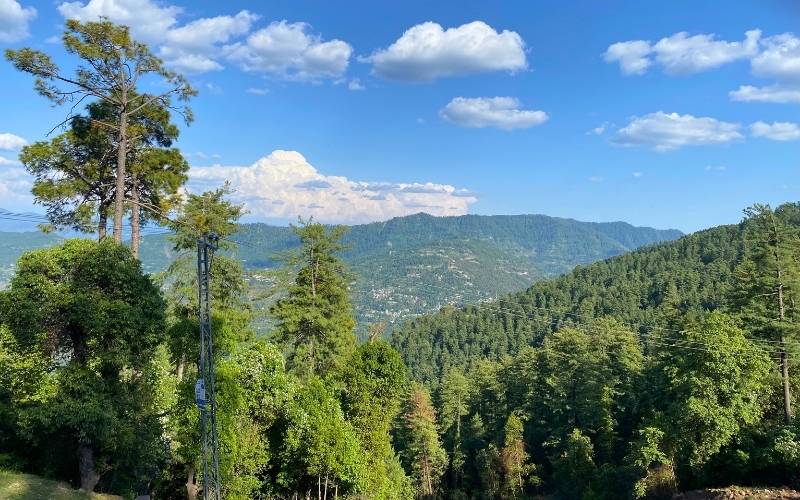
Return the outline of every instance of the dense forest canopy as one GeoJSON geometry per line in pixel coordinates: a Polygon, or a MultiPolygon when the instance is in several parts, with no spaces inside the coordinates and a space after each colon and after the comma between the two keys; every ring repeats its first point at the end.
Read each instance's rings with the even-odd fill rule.
{"type": "MultiPolygon", "coordinates": [[[[68,481],[85,491],[160,498],[211,498],[203,458],[210,456],[199,431],[209,414],[217,415],[220,495],[227,499],[466,499],[554,497],[568,499],[666,498],[681,490],[732,484],[800,486],[800,429],[794,418],[800,299],[800,204],[749,206],[740,225],[714,228],[589,265],[495,301],[410,319],[392,333],[391,344],[381,340],[382,325],[369,325],[370,338],[357,342],[351,271],[345,263],[349,242],[382,249],[385,240],[375,232],[346,237],[347,228],[302,220],[290,229],[300,245],[285,245],[286,282],[275,283],[279,297],[268,310],[273,321],[264,335],[256,335],[251,290],[241,261],[234,257],[244,208],[230,200],[228,185],[197,194],[183,191],[185,161],[171,142],[178,137],[169,113],[191,114],[174,103],[195,95],[181,76],[167,71],[147,47],[131,40],[127,27],[101,22],[68,22],[64,40],[67,52],[82,61],[74,78],[63,75],[45,53],[28,48],[6,53],[15,67],[36,77],[35,90],[60,105],[73,93],[94,95],[84,114],[71,115],[65,135],[24,149],[24,166],[38,177],[33,196],[48,209],[49,223],[96,234],[98,240],[68,239],[22,254],[0,299],[0,467],[68,481]],[[148,274],[139,258],[139,228],[149,218],[170,228],[169,245],[177,257],[157,275],[148,274]],[[206,281],[193,252],[213,234],[220,250],[208,261],[210,313],[205,317],[197,289],[206,281]],[[213,333],[212,371],[216,398],[205,399],[199,360],[200,328],[213,333]],[[138,71],[152,73],[168,84],[165,94],[149,95],[136,89],[138,71]],[[126,244],[121,237],[126,214],[133,239],[126,244]]],[[[543,254],[554,270],[572,259],[603,257],[668,236],[633,230],[629,226],[522,217],[438,219],[420,216],[385,225],[424,224],[417,241],[431,241],[455,226],[490,250],[508,244],[522,227],[532,236],[531,254],[543,254]]],[[[401,260],[412,239],[392,240],[389,258],[401,260]]]]}

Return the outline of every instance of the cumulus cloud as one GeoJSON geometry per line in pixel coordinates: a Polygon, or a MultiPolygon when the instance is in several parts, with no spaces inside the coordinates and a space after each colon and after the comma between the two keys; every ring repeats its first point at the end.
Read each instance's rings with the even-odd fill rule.
{"type": "Polygon", "coordinates": [[[0,150],[14,150],[19,149],[26,145],[27,141],[21,137],[11,133],[0,133],[0,150]]]}
{"type": "Polygon", "coordinates": [[[362,60],[373,63],[373,72],[386,78],[404,81],[432,81],[442,77],[454,76],[493,71],[520,71],[527,67],[524,41],[516,32],[505,30],[500,33],[484,22],[476,21],[445,30],[441,25],[430,21],[410,27],[402,36],[387,48],[379,50],[362,60]]]}
{"type": "Polygon", "coordinates": [[[609,63],[618,62],[622,73],[626,75],[640,75],[645,73],[652,63],[648,56],[649,56],[652,50],[650,42],[643,40],[636,40],[634,41],[618,42],[610,45],[604,54],[604,60],[609,63]]]}
{"type": "Polygon", "coordinates": [[[0,42],[8,43],[18,41],[25,38],[29,35],[28,28],[29,22],[36,17],[37,13],[36,9],[32,7],[23,7],[17,0],[0,0],[0,42]]]}
{"type": "Polygon", "coordinates": [[[440,110],[440,116],[450,122],[464,127],[477,128],[493,127],[508,130],[533,127],[541,124],[548,120],[548,115],[543,111],[522,109],[518,99],[511,97],[488,97],[472,98],[456,97],[440,110]]]}
{"type": "Polygon", "coordinates": [[[639,117],[633,117],[628,125],[618,130],[611,143],[623,146],[648,146],[660,152],[670,151],[685,146],[723,144],[742,138],[739,124],[720,121],[709,117],[696,117],[689,114],[683,115],[660,111],[639,117]]]}
{"type": "Polygon", "coordinates": [[[339,78],[346,72],[353,49],[348,43],[337,39],[325,41],[317,34],[312,33],[310,25],[301,22],[289,24],[286,20],[274,23],[249,35],[245,42],[234,44],[228,47],[228,58],[239,63],[244,70],[265,73],[276,77],[299,80],[317,80],[327,78],[339,78]]]}
{"type": "Polygon", "coordinates": [[[800,127],[797,123],[785,122],[774,122],[771,124],[759,121],[750,125],[750,132],[753,137],[765,138],[778,141],[787,141],[800,139],[800,127]]]}
{"type": "Polygon", "coordinates": [[[609,46],[604,56],[606,62],[618,62],[622,73],[628,75],[643,75],[653,63],[657,63],[668,74],[687,74],[700,72],[715,68],[734,61],[754,57],[758,52],[761,33],[758,29],[745,32],[745,40],[734,42],[718,40],[714,34],[700,34],[692,36],[685,32],[680,32],[664,38],[653,44],[644,40],[637,40],[615,43],[609,46]]]}
{"type": "Polygon", "coordinates": [[[800,86],[796,88],[786,87],[778,84],[766,86],[758,87],[747,85],[740,86],[739,89],[729,92],[730,98],[735,101],[746,102],[786,103],[800,103],[800,86]]]}
{"type": "Polygon", "coordinates": [[[358,181],[339,176],[324,175],[314,167],[298,152],[278,150],[248,166],[231,166],[215,165],[203,167],[193,167],[190,171],[189,189],[201,190],[228,180],[235,191],[234,198],[245,204],[251,215],[259,218],[293,220],[298,216],[309,217],[325,222],[359,223],[386,219],[424,211],[433,215],[461,215],[467,213],[469,206],[477,200],[474,193],[448,185],[433,183],[399,183],[358,181]]]}
{"type": "Polygon", "coordinates": [[[751,64],[753,73],[759,76],[765,76],[774,77],[781,80],[800,80],[800,39],[789,33],[770,37],[763,40],[764,49],[757,56],[752,59],[751,64]]]}
{"type": "Polygon", "coordinates": [[[248,33],[259,16],[244,10],[235,15],[223,15],[207,18],[201,18],[180,26],[178,18],[182,11],[180,7],[169,5],[162,5],[150,0],[90,0],[85,3],[81,1],[65,2],[59,5],[58,9],[62,16],[86,22],[106,17],[116,23],[129,26],[134,37],[157,47],[157,53],[171,67],[180,71],[190,73],[202,73],[222,69],[221,59],[225,53],[225,44],[248,33]]]}

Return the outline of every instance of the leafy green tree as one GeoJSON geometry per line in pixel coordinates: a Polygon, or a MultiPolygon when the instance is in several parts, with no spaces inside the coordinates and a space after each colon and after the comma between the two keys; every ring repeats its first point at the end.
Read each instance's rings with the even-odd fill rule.
{"type": "Polygon", "coordinates": [[[270,462],[277,460],[269,444],[268,436],[289,403],[294,391],[291,380],[285,372],[283,357],[277,349],[263,341],[256,341],[243,345],[229,357],[222,359],[218,371],[217,385],[219,406],[218,415],[221,448],[220,465],[224,498],[250,500],[266,487],[264,474],[270,462]]]}
{"type": "Polygon", "coordinates": [[[303,244],[298,253],[290,257],[289,262],[299,267],[294,284],[289,288],[288,296],[277,301],[270,311],[278,321],[276,340],[288,350],[288,368],[309,377],[312,373],[323,377],[333,371],[339,371],[355,346],[354,321],[348,290],[349,277],[344,265],[336,254],[344,249],[340,241],[346,229],[340,226],[330,228],[318,223],[301,221],[301,225],[293,229],[303,244]]]}
{"type": "Polygon", "coordinates": [[[144,486],[163,449],[160,442],[161,426],[154,409],[156,383],[153,362],[156,348],[164,339],[164,303],[158,290],[127,249],[109,242],[94,243],[86,240],[69,240],[60,246],[28,253],[21,258],[10,288],[0,295],[0,316],[12,335],[21,359],[39,359],[48,366],[41,384],[19,409],[22,432],[36,445],[50,449],[73,450],[59,457],[44,458],[68,462],[55,465],[62,471],[72,467],[72,475],[79,472],[81,488],[92,492],[102,477],[106,485],[138,491],[144,486]]]}
{"type": "Polygon", "coordinates": [[[800,298],[800,226],[800,204],[786,204],[774,211],[770,206],[758,204],[745,209],[745,257],[736,269],[736,286],[732,292],[733,309],[740,314],[747,325],[755,334],[779,344],[784,417],[786,424],[790,423],[792,417],[791,400],[791,388],[789,372],[789,355],[786,343],[788,339],[796,337],[800,326],[795,319],[800,298]]]}
{"type": "Polygon", "coordinates": [[[757,423],[763,414],[765,400],[769,387],[768,377],[770,366],[769,356],[745,337],[743,332],[730,317],[722,313],[715,312],[708,315],[698,332],[691,330],[684,332],[684,341],[680,345],[692,348],[665,348],[658,353],[657,367],[666,380],[663,393],[662,427],[667,429],[665,446],[678,465],[697,470],[739,433],[743,426],[757,423]]]}
{"type": "Polygon", "coordinates": [[[403,439],[405,447],[402,454],[406,467],[411,470],[417,498],[434,498],[437,493],[440,479],[444,473],[447,465],[447,455],[441,445],[437,429],[436,413],[427,390],[419,385],[415,385],[411,390],[403,416],[403,439]]]}
{"type": "Polygon", "coordinates": [[[64,49],[80,59],[74,76],[67,75],[43,52],[29,48],[5,50],[6,57],[17,69],[35,76],[35,91],[58,105],[70,102],[79,102],[86,98],[95,99],[112,107],[111,119],[95,122],[117,133],[113,222],[114,241],[122,242],[122,226],[126,199],[127,163],[129,143],[138,139],[130,127],[138,115],[149,108],[171,109],[182,114],[188,123],[192,118],[191,111],[183,104],[197,93],[183,77],[165,68],[162,61],[150,52],[147,46],[131,39],[128,27],[115,25],[107,20],[83,23],[68,19],[63,37],[64,49]],[[139,92],[137,87],[142,79],[157,78],[165,83],[165,90],[157,95],[139,92]]]}
{"type": "Polygon", "coordinates": [[[277,481],[288,490],[308,496],[315,490],[319,499],[326,498],[331,490],[334,496],[341,494],[352,495],[365,492],[365,467],[361,444],[354,428],[347,420],[333,392],[321,379],[312,375],[299,390],[288,412],[288,426],[281,445],[283,462],[277,481]]]}
{"type": "Polygon", "coordinates": [[[574,429],[561,441],[557,441],[553,443],[556,453],[551,459],[553,467],[553,477],[557,490],[566,498],[576,499],[585,498],[591,498],[594,494],[592,486],[597,477],[597,468],[594,461],[594,452],[591,440],[578,429],[574,429]]]}
{"type": "Polygon", "coordinates": [[[634,402],[632,395],[643,368],[643,357],[640,343],[634,333],[613,320],[603,319],[588,328],[565,328],[548,336],[541,347],[540,384],[535,390],[532,412],[541,416],[543,426],[550,439],[562,439],[575,428],[591,439],[602,461],[613,460],[622,451],[628,434],[633,431],[629,413],[634,402]],[[619,436],[619,431],[624,431],[626,435],[619,436]]]}
{"type": "Polygon", "coordinates": [[[341,399],[346,418],[353,425],[362,446],[365,462],[365,483],[372,499],[399,499],[413,496],[413,488],[408,477],[404,473],[392,446],[390,431],[392,422],[398,413],[406,384],[406,372],[399,353],[381,340],[358,346],[344,368],[341,377],[341,399]]]}

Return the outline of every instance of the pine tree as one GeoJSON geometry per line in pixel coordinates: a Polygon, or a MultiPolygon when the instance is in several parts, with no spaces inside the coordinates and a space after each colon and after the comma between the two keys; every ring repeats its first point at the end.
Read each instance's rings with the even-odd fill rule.
{"type": "Polygon", "coordinates": [[[732,293],[732,305],[755,334],[772,341],[778,342],[779,350],[783,400],[784,419],[787,424],[791,422],[792,410],[791,385],[789,371],[789,355],[786,344],[787,340],[797,335],[799,325],[795,318],[800,304],[800,230],[797,226],[800,204],[786,204],[773,211],[769,205],[755,205],[745,210],[745,257],[736,269],[736,286],[732,293]]]}
{"type": "Polygon", "coordinates": [[[312,221],[302,222],[294,230],[301,241],[301,249],[289,258],[289,263],[299,266],[294,284],[289,289],[288,296],[278,301],[270,310],[278,322],[276,340],[288,350],[288,367],[292,370],[307,376],[313,374],[324,376],[333,371],[340,371],[348,356],[355,349],[354,319],[348,292],[349,275],[342,261],[336,254],[344,250],[341,240],[346,228],[339,226],[330,228],[312,221]]]}
{"type": "Polygon", "coordinates": [[[447,463],[447,456],[441,445],[436,424],[436,413],[427,390],[418,384],[412,388],[403,417],[405,449],[403,454],[407,466],[411,469],[416,489],[417,498],[433,498],[438,488],[439,481],[445,470],[447,463]]]}

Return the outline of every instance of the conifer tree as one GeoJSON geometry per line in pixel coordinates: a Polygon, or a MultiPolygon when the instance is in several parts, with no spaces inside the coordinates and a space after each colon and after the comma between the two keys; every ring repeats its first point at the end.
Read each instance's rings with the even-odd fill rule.
{"type": "Polygon", "coordinates": [[[416,385],[412,388],[403,417],[405,445],[404,458],[412,473],[418,498],[434,498],[437,491],[439,482],[445,470],[447,462],[447,456],[441,445],[437,429],[435,409],[432,404],[428,391],[420,385],[416,385]]]}
{"type": "Polygon", "coordinates": [[[302,221],[294,230],[301,242],[301,249],[289,258],[289,263],[299,267],[294,284],[290,286],[287,297],[280,300],[270,309],[278,322],[275,339],[288,351],[288,368],[306,376],[313,374],[324,376],[333,371],[340,371],[348,356],[355,347],[355,322],[348,293],[349,274],[337,254],[344,250],[341,240],[346,228],[339,226],[330,228],[312,221],[302,221]]]}
{"type": "Polygon", "coordinates": [[[786,344],[787,340],[797,336],[799,325],[796,317],[800,303],[800,229],[797,225],[800,212],[800,206],[796,204],[786,204],[774,210],[768,205],[757,204],[745,210],[745,257],[736,269],[736,286],[732,292],[733,306],[754,333],[764,338],[779,343],[784,419],[787,424],[792,420],[792,403],[789,367],[789,355],[786,344]]]}

